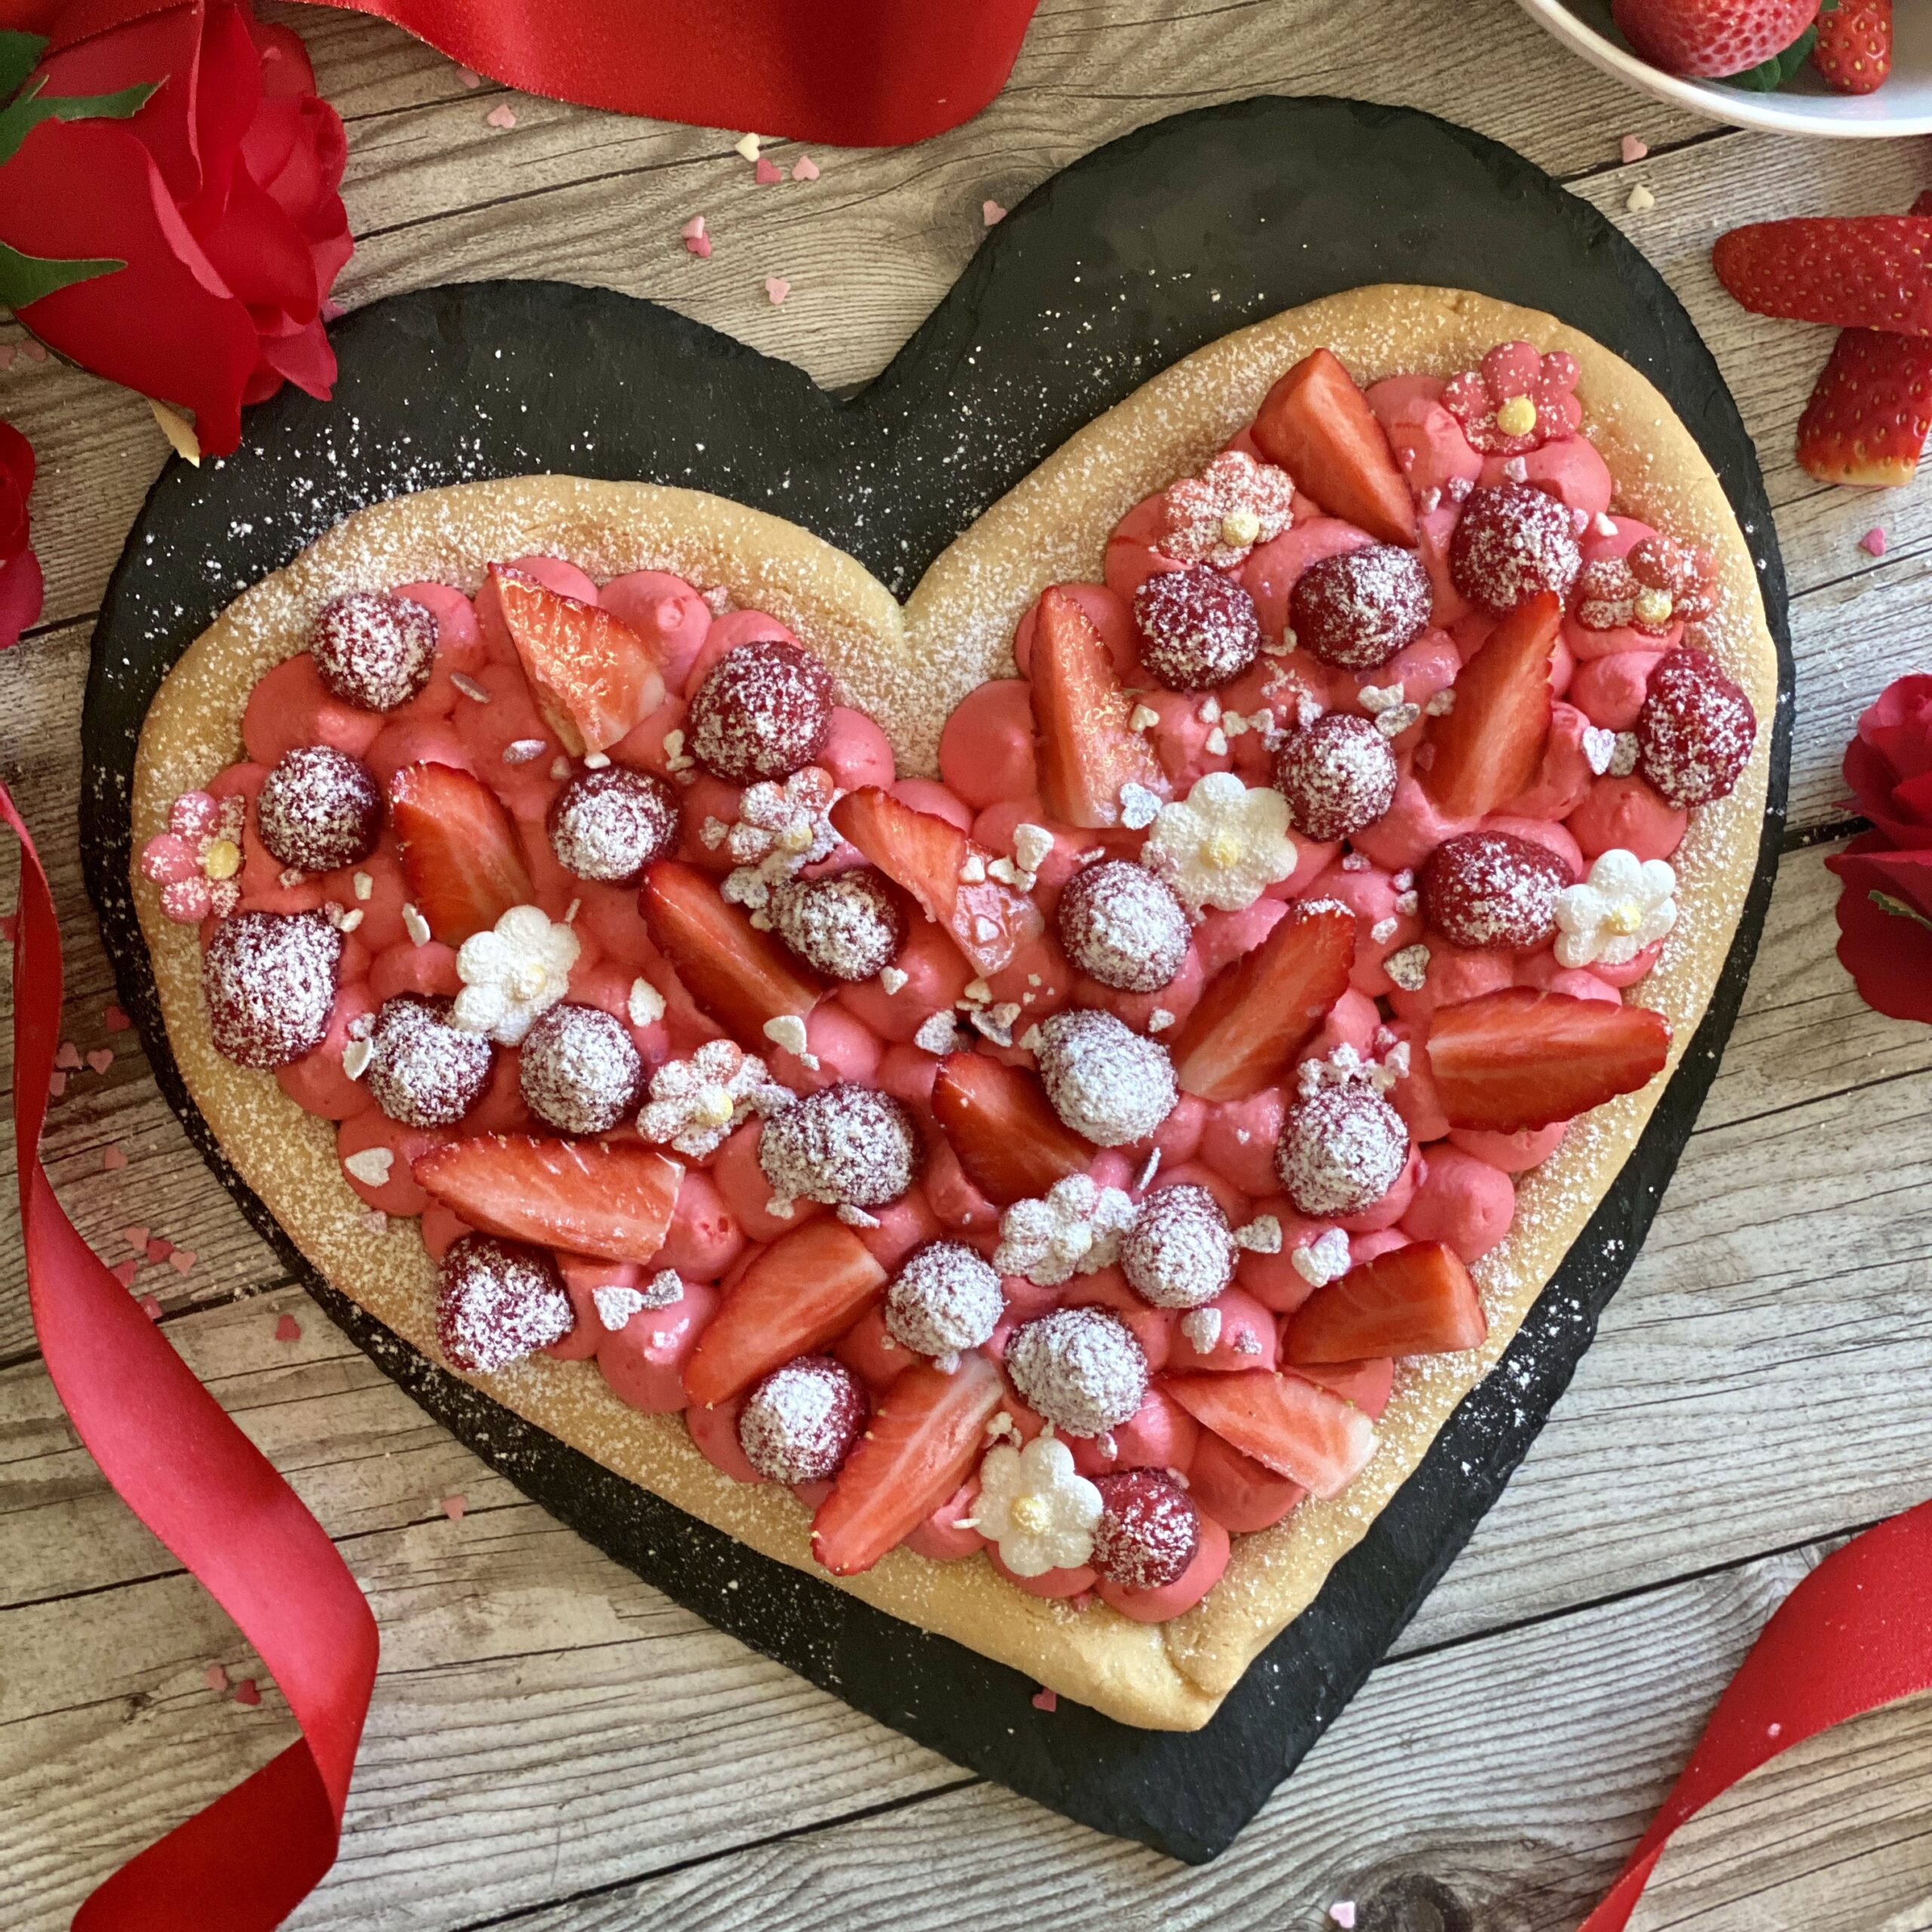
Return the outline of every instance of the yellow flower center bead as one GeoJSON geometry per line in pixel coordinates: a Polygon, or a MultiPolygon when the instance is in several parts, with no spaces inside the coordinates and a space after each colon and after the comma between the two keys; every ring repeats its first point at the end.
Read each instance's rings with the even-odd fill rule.
{"type": "Polygon", "coordinates": [[[1496,418],[1498,429],[1504,434],[1512,438],[1525,436],[1534,431],[1538,416],[1535,403],[1526,393],[1509,398],[1498,408],[1496,418]]]}

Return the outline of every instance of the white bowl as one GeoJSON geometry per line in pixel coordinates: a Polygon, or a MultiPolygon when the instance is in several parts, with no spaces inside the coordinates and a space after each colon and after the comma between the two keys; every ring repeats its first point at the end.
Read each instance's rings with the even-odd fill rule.
{"type": "Polygon", "coordinates": [[[1932,6],[1911,0],[1896,8],[1893,71],[1880,89],[1865,96],[1839,96],[1826,90],[1807,63],[1792,83],[1777,92],[1761,93],[1718,82],[1674,77],[1637,57],[1613,29],[1609,0],[1518,0],[1527,13],[1592,64],[1652,95],[1730,125],[1835,138],[1875,138],[1932,134],[1932,6]]]}

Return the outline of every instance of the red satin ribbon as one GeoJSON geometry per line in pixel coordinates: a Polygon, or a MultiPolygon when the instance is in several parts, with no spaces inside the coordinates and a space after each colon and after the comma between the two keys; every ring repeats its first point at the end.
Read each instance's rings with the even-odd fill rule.
{"type": "MultiPolygon", "coordinates": [[[[315,0],[383,17],[475,70],[527,92],[634,115],[847,146],[894,146],[918,141],[965,122],[994,99],[1008,78],[1038,0],[315,0]]],[[[169,5],[171,0],[3,0],[0,25],[51,34],[63,45],[169,5]]]]}
{"type": "Polygon", "coordinates": [[[84,1903],[73,1922],[77,1932],[269,1932],[317,1883],[335,1858],[344,1804],[377,1668],[377,1634],[370,1609],[328,1537],[268,1462],[198,1382],[134,1299],[85,1244],[59,1205],[38,1155],[62,1017],[63,980],[57,923],[45,872],[14,801],[0,785],[0,817],[19,838],[23,859],[14,955],[14,1100],[20,1205],[32,1317],[46,1367],[81,1438],[114,1488],[232,1616],[288,1699],[303,1738],[114,1873],[84,1903]]]}

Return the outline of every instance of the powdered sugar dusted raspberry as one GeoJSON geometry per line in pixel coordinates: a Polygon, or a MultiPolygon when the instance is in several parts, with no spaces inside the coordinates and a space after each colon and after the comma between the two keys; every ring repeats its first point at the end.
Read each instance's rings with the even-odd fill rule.
{"type": "Polygon", "coordinates": [[[1235,680],[1254,662],[1260,646],[1260,626],[1252,598],[1241,585],[1205,565],[1193,565],[1178,571],[1158,572],[1146,579],[1134,595],[1133,614],[1141,637],[1140,661],[1163,687],[1180,691],[1216,689],[1235,680]]]}
{"type": "Polygon", "coordinates": [[[1191,942],[1191,928],[1185,912],[1171,888],[1148,869],[1128,860],[1103,860],[1076,872],[1063,891],[1056,915],[1060,940],[1073,964],[1105,985],[1135,992],[1152,992],[1170,984],[1180,970],[1191,942]]]}
{"type": "Polygon", "coordinates": [[[328,745],[294,747],[282,755],[263,780],[256,802],[257,828],[264,848],[284,866],[309,873],[325,872],[357,863],[375,849],[383,825],[383,801],[371,773],[360,761],[328,745]]]}
{"type": "Polygon", "coordinates": [[[578,878],[620,883],[635,878],[646,865],[672,851],[679,835],[680,801],[674,788],[654,774],[618,764],[574,776],[552,800],[546,821],[550,844],[560,865],[578,878]]]}
{"type": "Polygon", "coordinates": [[[1154,1133],[1177,1105],[1178,1091],[1171,1058],[1164,1046],[1136,1033],[1115,1015],[1096,1008],[1064,1011],[1041,1023],[1036,1051],[1043,1082],[1054,1109],[1066,1124],[1100,1146],[1115,1146],[1139,1140],[1154,1133]]]}
{"type": "Polygon", "coordinates": [[[360,709],[380,712],[394,710],[417,695],[429,681],[438,641],[437,620],[426,608],[411,600],[386,593],[355,591],[338,596],[324,606],[314,621],[310,645],[321,681],[335,697],[360,709]]]}
{"type": "Polygon", "coordinates": [[[1581,568],[1581,555],[1568,510],[1558,499],[1527,485],[1506,483],[1472,491],[1451,540],[1449,565],[1454,586],[1469,601],[1494,615],[1503,615],[1529,598],[1546,590],[1565,599],[1581,568]]]}
{"type": "Polygon", "coordinates": [[[1294,485],[1287,472],[1238,451],[1227,451],[1214,458],[1198,476],[1184,478],[1169,487],[1164,501],[1164,534],[1160,547],[1166,555],[1186,562],[1208,564],[1225,571],[1238,568],[1255,545],[1273,540],[1292,521],[1294,485]]]}
{"type": "Polygon", "coordinates": [[[769,1480],[789,1484],[823,1480],[835,1475],[857,1440],[867,1416],[867,1402],[861,1384],[849,1369],[829,1355],[801,1356],[768,1374],[752,1390],[739,1416],[738,1433],[740,1446],[753,1467],[769,1480]]]}
{"type": "Polygon", "coordinates": [[[1094,1531],[1091,1564],[1101,1574],[1124,1589],[1158,1589],[1178,1580],[1194,1559],[1200,1540],[1200,1512],[1191,1498],[1166,1472],[1146,1467],[1095,1478],[1103,1499],[1102,1514],[1094,1531]]]}
{"type": "Polygon", "coordinates": [[[1372,544],[1354,551],[1317,560],[1297,580],[1290,598],[1290,620],[1297,643],[1326,663],[1358,670],[1379,667],[1420,635],[1427,626],[1433,595],[1427,570],[1414,552],[1392,545],[1372,544]]]}
{"type": "Polygon", "coordinates": [[[479,1098],[489,1078],[494,1051],[488,1037],[457,1029],[448,1023],[448,1001],[435,1001],[414,995],[399,995],[386,1000],[378,1011],[366,1041],[370,1051],[365,1077],[370,1091],[384,1115],[405,1124],[421,1127],[451,1125],[460,1120],[479,1098]]]}
{"type": "Polygon", "coordinates": [[[438,1343],[446,1361],[460,1371],[488,1374],[525,1358],[570,1334],[575,1324],[572,1306],[553,1260],[546,1251],[473,1233],[460,1237],[446,1251],[438,1274],[436,1311],[438,1343]]]}
{"type": "Polygon", "coordinates": [[[1146,1357],[1132,1331],[1115,1315],[1098,1307],[1084,1306],[1054,1310],[1015,1330],[1006,1347],[1005,1367],[1022,1398],[1043,1419],[1072,1435],[1097,1436],[1126,1422],[1137,1412],[1146,1395],[1149,1376],[1146,1357]]]}
{"type": "Polygon", "coordinates": [[[1157,1190],[1143,1199],[1121,1248],[1121,1266],[1131,1285],[1149,1303],[1164,1308],[1195,1309],[1211,1302],[1226,1288],[1233,1277],[1236,1250],[1226,1216],[1206,1188],[1181,1182],[1157,1190]]]}
{"type": "Polygon", "coordinates": [[[1362,830],[1380,818],[1392,804],[1400,773],[1391,741],[1373,720],[1343,712],[1327,712],[1284,740],[1276,755],[1274,777],[1275,787],[1287,799],[1294,829],[1321,841],[1340,838],[1362,830]]]}
{"type": "Polygon", "coordinates": [[[827,976],[851,984],[865,980],[888,967],[905,942],[907,921],[903,903],[883,875],[868,866],[815,879],[787,879],[773,888],[768,907],[775,929],[791,949],[827,976]]]}
{"type": "Polygon", "coordinates": [[[535,1023],[521,1044],[518,1072],[525,1102],[540,1120],[566,1134],[603,1134],[617,1124],[637,1099],[644,1078],[643,1060],[625,1025],[602,1009],[568,1003],[553,1007],[535,1023]]]}
{"type": "Polygon", "coordinates": [[[218,923],[208,939],[202,961],[202,983],[214,1045],[224,1056],[242,1066],[269,1070],[290,1063],[318,1046],[328,1029],[343,943],[342,936],[321,914],[241,912],[218,923]]]}
{"type": "Polygon", "coordinates": [[[1004,1312],[1000,1275],[977,1251],[958,1242],[936,1240],[917,1248],[906,1258],[885,1292],[884,1320],[888,1331],[902,1346],[937,1358],[978,1347],[990,1337],[1004,1312]]]}
{"type": "Polygon", "coordinates": [[[1645,700],[1636,721],[1639,772],[1669,803],[1686,808],[1708,804],[1732,792],[1754,746],[1758,722],[1749,698],[1706,653],[1681,649],[1665,654],[1651,669],[1645,700]]]}
{"type": "Polygon", "coordinates": [[[690,752],[707,770],[731,783],[746,785],[761,779],[783,779],[814,760],[823,746],[836,697],[830,673],[818,658],[797,646],[777,639],[739,645],[715,663],[692,701],[686,723],[690,752]]]}
{"type": "Polygon", "coordinates": [[[1568,866],[1546,846],[1512,833],[1479,830],[1451,838],[1432,853],[1419,875],[1420,905],[1428,925],[1460,947],[1529,952],[1544,944],[1556,934],[1556,899],[1573,881],[1568,866]]]}
{"type": "Polygon", "coordinates": [[[1385,1196],[1402,1174],[1410,1152],[1407,1131],[1401,1114],[1365,1083],[1326,1087],[1293,1104],[1287,1109],[1276,1149],[1275,1165],[1284,1188],[1298,1211],[1311,1217],[1353,1214],[1364,1211],[1385,1196]]]}
{"type": "Polygon", "coordinates": [[[804,1097],[767,1121],[758,1148],[761,1166],[777,1195],[871,1209],[891,1202],[905,1193],[916,1174],[921,1146],[916,1124],[905,1105],[892,1095],[851,1083],[841,1083],[804,1097]]]}

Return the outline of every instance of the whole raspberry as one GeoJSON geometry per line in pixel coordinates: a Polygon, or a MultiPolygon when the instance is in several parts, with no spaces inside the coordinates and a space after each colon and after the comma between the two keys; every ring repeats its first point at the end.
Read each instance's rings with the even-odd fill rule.
{"type": "Polygon", "coordinates": [[[872,977],[896,958],[906,938],[906,915],[901,900],[881,873],[862,866],[820,878],[783,880],[772,889],[768,909],[778,934],[794,952],[829,977],[854,984],[872,977]]]}
{"type": "Polygon", "coordinates": [[[1365,1084],[1325,1087],[1291,1105],[1285,1114],[1277,1146],[1275,1162],[1278,1175],[1297,1211],[1313,1218],[1362,1213],[1383,1198],[1401,1177],[1411,1149],[1407,1128],[1400,1113],[1365,1084]]]}
{"type": "Polygon", "coordinates": [[[1428,626],[1434,595],[1427,570],[1415,552],[1393,545],[1374,544],[1316,561],[1297,578],[1290,597],[1289,619],[1297,645],[1326,663],[1362,671],[1380,666],[1420,636],[1428,626]]]}
{"type": "Polygon", "coordinates": [[[1512,833],[1478,831],[1451,838],[1430,854],[1417,879],[1426,923],[1459,947],[1533,952],[1555,937],[1556,898],[1574,881],[1568,866],[1546,846],[1512,833]]]}
{"type": "Polygon", "coordinates": [[[460,1029],[448,1023],[448,1002],[405,993],[386,999],[377,1013],[368,1038],[370,1054],[365,1076],[370,1091],[384,1115],[405,1124],[420,1127],[449,1126],[458,1122],[480,1097],[489,1080],[494,1052],[491,1041],[482,1035],[460,1029]]]}
{"type": "Polygon", "coordinates": [[[384,713],[397,709],[418,694],[431,677],[439,632],[432,613],[411,600],[382,592],[350,592],[331,600],[318,614],[311,632],[311,648],[322,684],[338,699],[360,709],[384,713]]]}
{"type": "Polygon", "coordinates": [[[1153,992],[1172,983],[1185,961],[1192,934],[1186,912],[1169,887],[1149,869],[1128,860],[1101,860],[1075,874],[1063,891],[1055,914],[1061,942],[1072,963],[1102,984],[1133,992],[1153,992]]]}
{"type": "Polygon", "coordinates": [[[673,787],[653,773],[615,764],[576,774],[555,796],[548,811],[546,825],[552,848],[560,865],[577,878],[601,882],[626,883],[636,879],[645,866],[667,854],[675,846],[679,834],[680,801],[673,787]]]}
{"type": "Polygon", "coordinates": [[[1192,1562],[1200,1543],[1201,1513],[1186,1491],[1165,1471],[1143,1467],[1095,1478],[1103,1498],[1102,1513],[1095,1531],[1091,1564],[1105,1577],[1126,1590],[1156,1590],[1179,1580],[1192,1562]]]}
{"type": "Polygon", "coordinates": [[[868,1414],[866,1395],[858,1380],[848,1367],[829,1355],[802,1355],[767,1374],[753,1389],[740,1414],[737,1432],[743,1454],[758,1473],[771,1481],[789,1484],[825,1480],[837,1473],[858,1438],[868,1414]]]}
{"type": "Polygon", "coordinates": [[[1339,839],[1364,829],[1385,815],[1393,801],[1399,777],[1398,760],[1390,741],[1370,718],[1331,711],[1284,740],[1276,754],[1274,785],[1287,801],[1294,829],[1319,841],[1339,839]]]}
{"type": "Polygon", "coordinates": [[[436,1331],[441,1352],[451,1366],[470,1373],[488,1373],[509,1366],[570,1334],[575,1324],[572,1305],[552,1256],[543,1250],[472,1232],[457,1238],[448,1250],[439,1267],[436,1303],[436,1331]]]}
{"type": "Polygon", "coordinates": [[[1570,510],[1555,497],[1528,485],[1508,483],[1471,491],[1450,541],[1450,568],[1454,586],[1471,603],[1493,615],[1503,616],[1533,595],[1546,591],[1566,599],[1581,568],[1581,556],[1570,510]]]}
{"type": "Polygon", "coordinates": [[[309,873],[327,872],[358,863],[376,848],[383,824],[383,801],[372,774],[360,761],[328,745],[294,747],[283,755],[264,778],[256,801],[257,828],[264,848],[284,866],[309,873]]]}
{"type": "Polygon", "coordinates": [[[878,1090],[845,1081],[807,1095],[766,1120],[757,1149],[761,1168],[777,1195],[866,1210],[888,1204],[905,1193],[918,1172],[921,1149],[917,1124],[903,1101],[878,1090]]]}
{"type": "Polygon", "coordinates": [[[217,922],[206,944],[202,961],[202,982],[214,1044],[225,1057],[245,1066],[271,1070],[294,1061],[318,1045],[328,1031],[343,943],[342,936],[320,913],[244,911],[217,922]]]}
{"type": "Polygon", "coordinates": [[[1008,1343],[1004,1360],[1008,1373],[1023,1401],[1041,1417],[1069,1434],[1096,1437],[1128,1421],[1138,1411],[1146,1393],[1149,1374],[1145,1355],[1132,1331],[1115,1315],[1097,1306],[1059,1309],[1015,1329],[1008,1343]]]}
{"type": "Polygon", "coordinates": [[[797,646],[777,639],[738,645],[713,666],[691,704],[686,722],[691,754],[708,771],[729,783],[746,786],[758,780],[783,780],[813,761],[823,746],[836,696],[830,673],[818,658],[797,646]]]}
{"type": "Polygon", "coordinates": [[[618,1019],[601,1009],[568,1002],[555,1006],[537,1020],[521,1044],[518,1072],[525,1102],[541,1121],[567,1134],[601,1134],[617,1126],[635,1104],[645,1078],[644,1063],[629,1031],[618,1019]]]}
{"type": "Polygon", "coordinates": [[[1146,1300],[1157,1307],[1195,1309],[1213,1301],[1233,1279],[1236,1251],[1226,1216],[1211,1193],[1194,1183],[1179,1183],[1156,1189],[1142,1202],[1122,1246],[1121,1265],[1130,1284],[1146,1300]]]}
{"type": "Polygon", "coordinates": [[[1709,804],[1732,792],[1754,747],[1758,723],[1749,698],[1706,652],[1678,649],[1662,657],[1651,670],[1646,697],[1635,723],[1639,772],[1670,804],[1685,808],[1709,804]]]}
{"type": "Polygon", "coordinates": [[[889,1334],[903,1346],[933,1357],[942,1357],[980,1346],[992,1336],[1002,1315],[1004,1306],[999,1275],[977,1251],[958,1242],[941,1240],[925,1243],[906,1257],[886,1291],[884,1319],[889,1334]]]}
{"type": "Polygon", "coordinates": [[[1176,691],[1213,690],[1231,683],[1254,663],[1260,646],[1260,628],[1252,598],[1240,584],[1206,565],[1192,565],[1178,571],[1158,572],[1146,579],[1134,595],[1133,614],[1141,638],[1140,660],[1146,669],[1163,687],[1176,691]]]}

